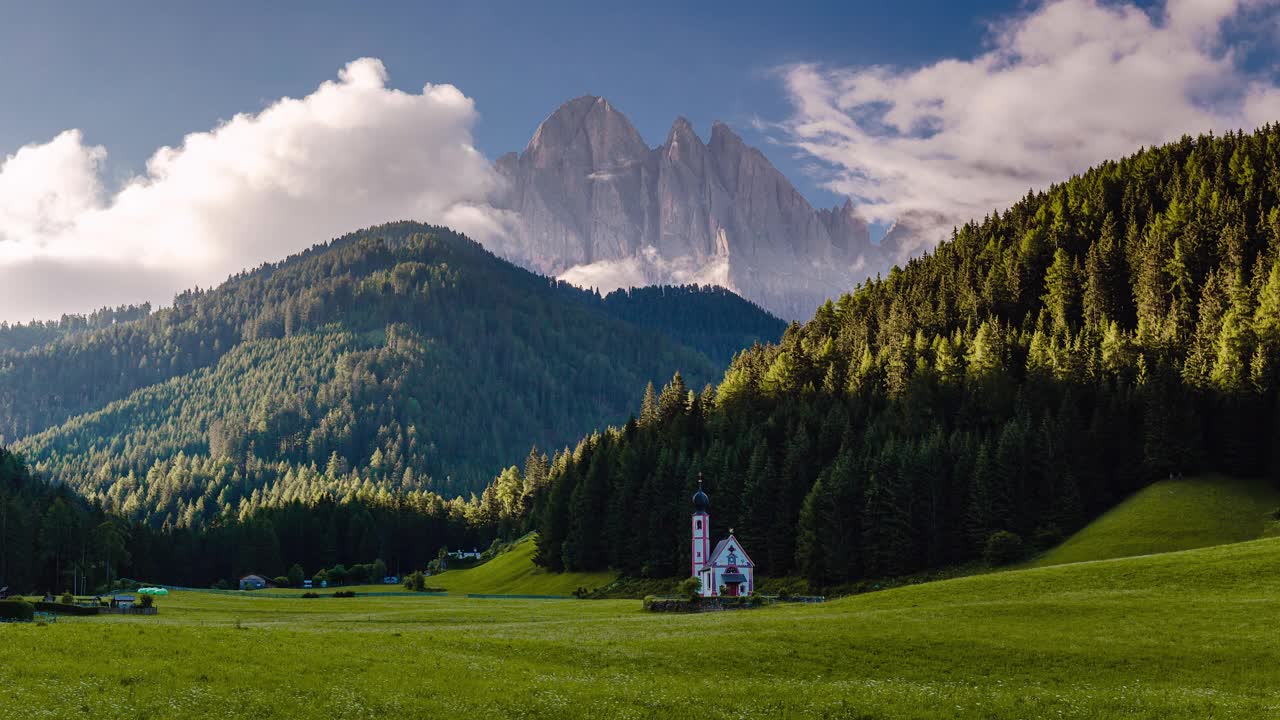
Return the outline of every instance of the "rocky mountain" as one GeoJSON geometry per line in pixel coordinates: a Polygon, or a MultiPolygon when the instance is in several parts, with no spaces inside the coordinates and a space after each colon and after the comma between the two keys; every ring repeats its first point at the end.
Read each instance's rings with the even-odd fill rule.
{"type": "Polygon", "coordinates": [[[496,242],[494,250],[529,268],[602,290],[659,283],[712,283],[731,289],[785,318],[808,317],[824,299],[842,294],[886,264],[881,247],[871,242],[868,227],[851,204],[816,211],[760,151],[749,146],[722,122],[712,125],[709,142],[703,142],[686,119],[677,118],[662,146],[650,149],[626,117],[602,97],[584,96],[564,104],[542,123],[523,152],[505,154],[494,164],[508,184],[494,205],[512,212],[515,226],[509,236],[496,242]]]}

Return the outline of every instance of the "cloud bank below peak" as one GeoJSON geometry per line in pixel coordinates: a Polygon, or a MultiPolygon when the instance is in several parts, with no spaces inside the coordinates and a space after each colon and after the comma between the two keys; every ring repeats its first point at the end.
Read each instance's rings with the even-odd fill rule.
{"type": "Polygon", "coordinates": [[[425,85],[418,94],[393,89],[381,60],[361,57],[303,98],[281,98],[258,112],[241,114],[211,130],[186,135],[180,147],[160,147],[147,162],[145,173],[108,193],[100,176],[107,149],[86,144],[81,130],[67,130],[46,143],[25,146],[0,162],[0,319],[12,321],[86,311],[103,305],[146,300],[166,304],[175,292],[195,284],[210,285],[241,269],[274,260],[350,230],[401,218],[448,224],[481,240],[502,230],[502,217],[486,205],[499,180],[488,160],[474,147],[471,130],[478,116],[473,101],[451,85],[425,85]]]}
{"type": "Polygon", "coordinates": [[[913,238],[918,250],[939,240],[943,230],[1009,205],[1031,189],[1042,189],[1100,162],[1188,134],[1251,128],[1280,119],[1280,91],[1275,73],[1247,71],[1240,50],[1247,42],[1271,42],[1277,23],[1277,0],[1171,0],[1149,12],[1131,3],[1103,3],[1092,0],[1052,0],[989,26],[988,50],[971,59],[948,58],[917,68],[877,66],[845,69],[805,63],[780,69],[794,113],[779,126],[784,140],[817,161],[829,190],[860,200],[859,211],[876,222],[910,221],[931,231],[913,238]]]}

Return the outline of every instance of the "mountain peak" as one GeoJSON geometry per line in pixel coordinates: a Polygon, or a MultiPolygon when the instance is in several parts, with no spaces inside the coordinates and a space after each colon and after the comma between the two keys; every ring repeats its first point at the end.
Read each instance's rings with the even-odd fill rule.
{"type": "Polygon", "coordinates": [[[825,299],[844,291],[866,276],[852,276],[863,266],[878,265],[866,226],[850,202],[843,208],[816,211],[762,152],[746,144],[724,121],[712,124],[709,142],[703,142],[687,117],[676,117],[663,144],[651,150],[630,122],[605,99],[588,94],[565,103],[541,124],[517,164],[504,157],[497,167],[512,183],[498,205],[519,217],[510,238],[503,240],[502,254],[535,269],[586,285],[607,289],[655,283],[711,283],[730,288],[784,317],[804,317],[825,299]]]}
{"type": "Polygon", "coordinates": [[[819,209],[817,213],[819,219],[827,229],[832,241],[833,248],[837,250],[842,259],[853,260],[870,248],[870,229],[868,223],[857,211],[850,197],[846,199],[843,205],[837,204],[828,209],[819,209]]]}
{"type": "Polygon", "coordinates": [[[609,104],[603,97],[589,94],[584,95],[574,98],[563,103],[555,112],[559,112],[581,108],[588,108],[598,103],[609,104]]]}
{"type": "Polygon", "coordinates": [[[542,122],[543,126],[554,120],[559,121],[580,122],[585,118],[594,114],[602,116],[616,116],[622,118],[625,122],[625,117],[604,97],[586,94],[563,103],[542,122]]]}
{"type": "Polygon", "coordinates": [[[668,148],[683,143],[696,142],[697,146],[703,144],[689,120],[683,116],[678,116],[674,122],[668,134],[666,144],[668,148]]]}
{"type": "Polygon", "coordinates": [[[584,95],[563,104],[540,124],[526,149],[526,153],[537,157],[549,153],[558,156],[583,150],[589,151],[588,163],[612,163],[634,161],[647,153],[648,148],[631,122],[602,96],[584,95]]]}
{"type": "Polygon", "coordinates": [[[739,145],[745,145],[742,139],[725,123],[721,121],[716,121],[712,124],[711,131],[711,144],[724,144],[729,143],[739,145]]]}
{"type": "Polygon", "coordinates": [[[854,217],[858,216],[856,209],[851,197],[846,197],[845,202],[835,204],[828,210],[824,211],[833,216],[841,216],[854,217]]]}

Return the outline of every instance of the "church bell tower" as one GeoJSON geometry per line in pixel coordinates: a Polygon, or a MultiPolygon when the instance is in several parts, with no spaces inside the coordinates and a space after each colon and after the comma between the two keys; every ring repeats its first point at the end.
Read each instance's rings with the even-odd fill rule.
{"type": "Polygon", "coordinates": [[[693,498],[694,511],[692,517],[691,575],[697,577],[701,568],[709,562],[711,549],[709,536],[710,528],[708,509],[709,505],[709,498],[703,490],[701,477],[699,477],[699,487],[693,498]]]}

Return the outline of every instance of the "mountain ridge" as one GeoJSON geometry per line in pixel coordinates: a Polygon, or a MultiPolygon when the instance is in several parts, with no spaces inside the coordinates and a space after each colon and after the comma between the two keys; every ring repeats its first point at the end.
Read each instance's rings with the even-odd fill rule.
{"type": "Polygon", "coordinates": [[[888,264],[894,247],[871,243],[869,228],[850,200],[829,209],[815,209],[759,150],[749,146],[724,122],[714,122],[705,143],[685,116],[676,117],[662,145],[650,148],[627,118],[605,98],[587,94],[564,103],[538,126],[524,150],[501,155],[493,164],[507,186],[494,200],[495,207],[510,212],[514,220],[511,233],[492,242],[498,253],[533,270],[602,290],[662,283],[707,283],[723,285],[785,319],[807,318],[820,303],[849,289],[888,264]]]}
{"type": "Polygon", "coordinates": [[[515,266],[451,229],[396,222],[360,231],[236,277],[216,288],[180,294],[174,306],[131,322],[73,335],[24,352],[0,352],[0,430],[11,434],[38,472],[136,518],[181,524],[251,502],[282,502],[304,485],[414,488],[464,496],[527,453],[531,445],[552,448],[596,427],[626,419],[633,387],[683,370],[695,382],[706,382],[742,347],[781,335],[783,322],[722,289],[654,288],[606,298],[515,266]]]}

